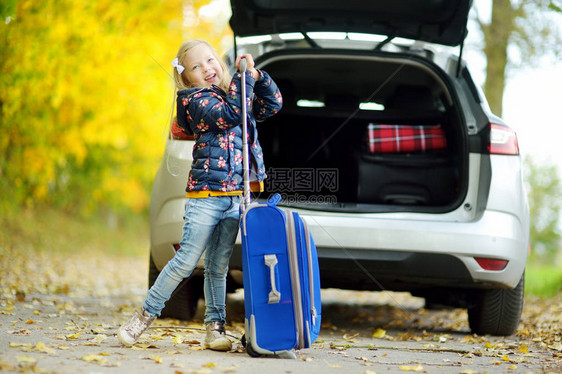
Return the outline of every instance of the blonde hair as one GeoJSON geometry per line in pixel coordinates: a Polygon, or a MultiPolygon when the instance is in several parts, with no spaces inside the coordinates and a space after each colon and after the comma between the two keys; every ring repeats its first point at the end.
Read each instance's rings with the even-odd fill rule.
{"type": "MultiPolygon", "coordinates": [[[[198,45],[203,44],[210,48],[210,49],[220,65],[223,71],[223,76],[221,81],[218,86],[222,88],[223,90],[228,91],[230,83],[232,78],[229,73],[226,65],[222,58],[219,57],[217,52],[211,44],[203,40],[194,40],[182,43],[178,50],[176,57],[178,58],[178,63],[185,67],[183,60],[187,52],[192,48],[198,45]]],[[[177,69],[173,68],[173,74],[174,82],[177,89],[178,90],[196,87],[182,74],[178,73],[177,69]]]]}

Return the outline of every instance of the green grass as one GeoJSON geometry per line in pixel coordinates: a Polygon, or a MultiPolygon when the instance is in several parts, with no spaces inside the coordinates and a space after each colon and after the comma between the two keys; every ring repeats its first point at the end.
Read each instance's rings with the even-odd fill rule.
{"type": "Polygon", "coordinates": [[[562,267],[555,265],[547,265],[531,263],[527,265],[525,277],[525,295],[532,295],[542,297],[552,297],[559,293],[562,293],[562,267]]]}
{"type": "Polygon", "coordinates": [[[89,218],[83,218],[49,208],[37,208],[35,209],[11,209],[1,213],[0,218],[0,250],[9,250],[66,253],[89,253],[96,252],[108,254],[131,256],[147,256],[149,248],[149,232],[148,217],[140,215],[133,215],[123,218],[117,218],[113,216],[89,218]]]}

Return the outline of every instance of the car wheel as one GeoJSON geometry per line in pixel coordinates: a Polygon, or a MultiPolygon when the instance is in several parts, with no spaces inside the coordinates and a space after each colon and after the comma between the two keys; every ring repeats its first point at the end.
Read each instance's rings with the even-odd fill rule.
{"type": "MultiPolygon", "coordinates": [[[[183,320],[192,320],[197,310],[198,301],[203,295],[203,276],[193,276],[186,281],[182,282],[174,292],[171,298],[166,302],[166,306],[162,311],[160,317],[163,318],[173,318],[183,320]]],[[[160,272],[157,268],[151,256],[150,255],[149,272],[149,288],[153,285],[160,272]]]]}
{"type": "Polygon", "coordinates": [[[512,335],[518,327],[522,311],[524,296],[524,274],[515,289],[480,290],[476,296],[475,304],[468,308],[468,321],[472,332],[481,335],[489,334],[493,335],[504,336],[512,335]]]}

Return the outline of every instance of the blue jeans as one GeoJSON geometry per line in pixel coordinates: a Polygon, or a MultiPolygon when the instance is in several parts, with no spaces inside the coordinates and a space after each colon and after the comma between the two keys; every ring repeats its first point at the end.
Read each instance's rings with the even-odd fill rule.
{"type": "Polygon", "coordinates": [[[205,323],[216,321],[225,322],[226,318],[225,302],[226,298],[226,279],[229,261],[238,232],[240,196],[215,197],[187,199],[184,219],[183,234],[179,249],[173,257],[162,270],[149,292],[143,306],[145,310],[158,316],[160,315],[165,303],[182,280],[190,275],[195,268],[205,249],[204,291],[206,308],[205,315],[205,323]]]}

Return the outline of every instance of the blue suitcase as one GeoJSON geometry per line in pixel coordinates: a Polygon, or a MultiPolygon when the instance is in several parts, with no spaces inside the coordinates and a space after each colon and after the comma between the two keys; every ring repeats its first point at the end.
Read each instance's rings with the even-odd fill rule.
{"type": "Polygon", "coordinates": [[[241,219],[242,251],[245,312],[245,331],[246,346],[248,353],[253,356],[273,354],[285,357],[292,357],[291,349],[309,348],[320,333],[321,312],[320,280],[316,248],[305,221],[295,212],[278,208],[276,204],[281,198],[276,194],[267,204],[251,204],[243,213],[241,219]]]}
{"type": "MultiPolygon", "coordinates": [[[[242,237],[242,255],[245,313],[245,345],[248,353],[252,356],[272,354],[284,357],[296,357],[291,350],[310,347],[320,333],[321,315],[320,278],[316,248],[305,221],[296,212],[278,208],[277,204],[282,197],[275,195],[265,204],[250,203],[249,154],[247,140],[247,115],[246,100],[241,100],[243,135],[244,196],[241,206],[240,226],[242,237]]],[[[246,98],[246,88],[245,79],[246,61],[242,59],[240,65],[242,75],[241,98],[246,98]]]]}

